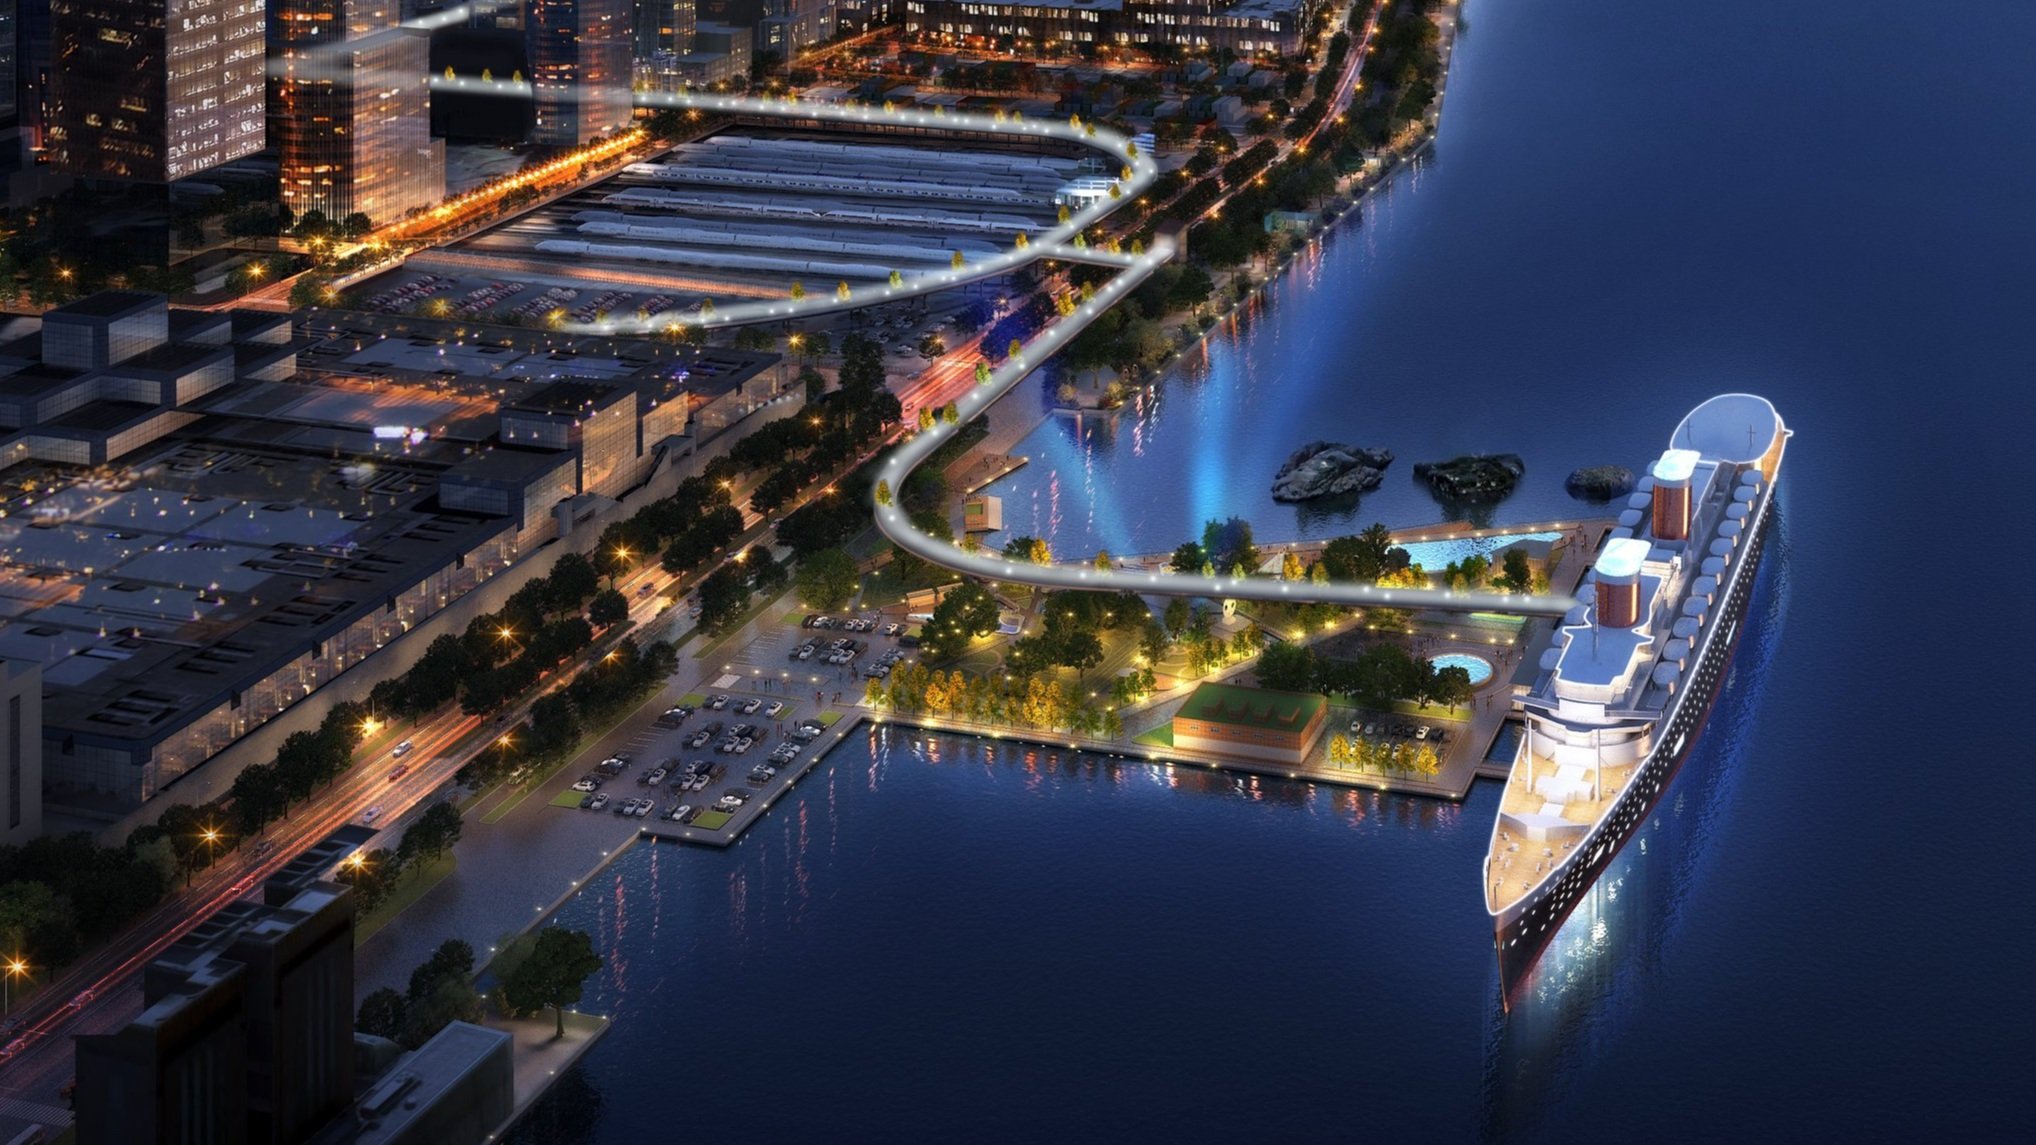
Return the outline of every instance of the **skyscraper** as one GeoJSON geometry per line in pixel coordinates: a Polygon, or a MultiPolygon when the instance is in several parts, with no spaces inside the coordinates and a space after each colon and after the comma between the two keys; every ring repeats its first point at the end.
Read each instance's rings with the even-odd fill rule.
{"type": "Polygon", "coordinates": [[[269,136],[281,159],[281,199],[299,217],[315,209],[336,222],[359,212],[379,224],[397,219],[410,209],[435,203],[444,195],[444,148],[430,137],[429,32],[400,26],[397,0],[274,0],[271,16],[271,75],[269,81],[269,136]]]}
{"type": "Polygon", "coordinates": [[[635,0],[635,58],[645,61],[661,50],[683,54],[692,51],[697,15],[697,0],[635,0]]]}
{"type": "Polygon", "coordinates": [[[576,146],[630,121],[634,8],[632,0],[529,0],[525,27],[536,105],[532,142],[555,146],[576,146]]]}
{"type": "Polygon", "coordinates": [[[53,70],[49,140],[54,165],[65,174],[159,183],[178,180],[259,151],[264,145],[265,0],[51,0],[53,70]]]}

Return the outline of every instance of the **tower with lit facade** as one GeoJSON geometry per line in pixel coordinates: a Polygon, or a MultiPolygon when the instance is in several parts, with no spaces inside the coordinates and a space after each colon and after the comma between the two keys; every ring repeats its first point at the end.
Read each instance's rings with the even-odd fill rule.
{"type": "Polygon", "coordinates": [[[173,182],[257,152],[264,146],[265,9],[263,0],[51,0],[52,73],[48,142],[54,166],[64,174],[152,183],[173,182]]]}
{"type": "Polygon", "coordinates": [[[400,26],[398,0],[271,0],[269,136],[280,157],[280,199],[298,217],[317,210],[336,222],[361,213],[377,224],[396,220],[411,209],[435,204],[444,194],[444,146],[430,137],[429,32],[400,26]]]}
{"type": "Polygon", "coordinates": [[[532,142],[542,145],[573,147],[628,123],[632,114],[631,92],[634,21],[633,0],[530,0],[526,12],[525,33],[536,107],[532,142]]]}

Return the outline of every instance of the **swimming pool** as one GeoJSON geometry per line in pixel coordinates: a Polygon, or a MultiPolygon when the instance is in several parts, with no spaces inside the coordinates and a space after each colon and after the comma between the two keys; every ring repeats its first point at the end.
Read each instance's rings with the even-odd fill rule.
{"type": "Polygon", "coordinates": [[[1472,686],[1480,685],[1493,677],[1494,669],[1490,662],[1481,657],[1465,653],[1447,653],[1430,659],[1430,663],[1435,668],[1459,667],[1468,670],[1472,686]]]}
{"type": "Polygon", "coordinates": [[[1440,573],[1449,563],[1459,562],[1473,555],[1482,554],[1488,556],[1515,542],[1523,540],[1555,540],[1564,535],[1558,531],[1542,531],[1402,543],[1398,547],[1406,549],[1412,562],[1420,565],[1430,573],[1440,573]]]}

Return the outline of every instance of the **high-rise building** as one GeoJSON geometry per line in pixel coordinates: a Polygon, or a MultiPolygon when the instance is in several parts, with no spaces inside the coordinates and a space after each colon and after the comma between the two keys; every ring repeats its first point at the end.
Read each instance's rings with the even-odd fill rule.
{"type": "Polygon", "coordinates": [[[42,833],[41,665],[12,659],[0,661],[0,845],[20,845],[42,833]]]}
{"type": "Polygon", "coordinates": [[[18,126],[19,114],[19,73],[21,58],[21,27],[17,0],[0,0],[0,131],[18,126]]]}
{"type": "Polygon", "coordinates": [[[647,61],[660,51],[684,54],[691,51],[697,18],[697,0],[636,0],[634,58],[647,61]]]}
{"type": "Polygon", "coordinates": [[[269,138],[281,158],[281,201],[299,217],[315,209],[336,222],[361,213],[377,224],[395,220],[413,208],[434,204],[444,196],[444,146],[430,137],[429,32],[400,26],[398,0],[274,0],[270,13],[269,138]]]}
{"type": "Polygon", "coordinates": [[[631,92],[634,12],[632,0],[529,0],[524,27],[536,105],[532,141],[542,145],[575,147],[629,122],[632,114],[631,92]]]}
{"type": "Polygon", "coordinates": [[[265,0],[144,0],[51,0],[52,68],[48,141],[55,167],[64,174],[155,183],[173,182],[258,151],[264,146],[265,0]]]}
{"type": "Polygon", "coordinates": [[[116,1033],[77,1037],[79,1142],[261,1143],[302,1141],[349,1107],[355,1093],[352,1043],[354,906],[350,888],[324,881],[295,882],[278,877],[266,885],[263,903],[238,902],[225,907],[149,965],[143,975],[143,1013],[116,1033]]]}

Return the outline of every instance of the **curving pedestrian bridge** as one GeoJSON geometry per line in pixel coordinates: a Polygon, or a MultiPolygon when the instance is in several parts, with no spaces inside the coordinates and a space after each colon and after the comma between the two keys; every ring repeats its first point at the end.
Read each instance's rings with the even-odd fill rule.
{"type": "MultiPolygon", "coordinates": [[[[1259,577],[1208,576],[1141,570],[1097,569],[1089,565],[1040,565],[993,553],[970,553],[915,528],[903,509],[871,502],[879,531],[902,549],[951,571],[983,579],[1054,589],[1078,589],[1223,599],[1559,616],[1577,607],[1580,601],[1566,596],[1432,589],[1388,588],[1374,585],[1298,582],[1259,577]]],[[[979,415],[1081,331],[1098,314],[1132,290],[1174,254],[1173,246],[1162,239],[1146,254],[1122,257],[1125,269],[1069,315],[1045,329],[957,403],[959,418],[954,426],[941,422],[894,447],[877,472],[895,490],[963,423],[979,415]]]]}
{"type": "MultiPolygon", "coordinates": [[[[716,327],[813,317],[934,293],[1011,272],[1041,258],[1115,265],[1122,271],[1067,316],[1041,331],[957,403],[960,423],[978,416],[1176,252],[1164,238],[1140,255],[1076,246],[1077,236],[1144,192],[1159,174],[1152,156],[1139,153],[1122,134],[1088,123],[799,101],[790,96],[777,98],[699,93],[639,92],[634,97],[637,106],[791,119],[854,126],[893,126],[1007,137],[1054,139],[1092,148],[1125,170],[1120,197],[1099,199],[1014,250],[953,269],[903,277],[894,284],[850,294],[746,301],[688,317],[693,326],[716,327]]],[[[1259,577],[1207,576],[1138,570],[1100,570],[1088,565],[1039,565],[994,554],[973,554],[916,529],[902,509],[872,502],[876,525],[898,547],[953,572],[978,578],[1047,588],[1121,591],[1186,597],[1555,616],[1566,616],[1580,602],[1567,596],[1295,582],[1259,577]]],[[[878,473],[895,490],[957,427],[939,423],[894,447],[878,473]]],[[[494,90],[505,96],[530,98],[529,83],[434,76],[433,88],[469,91],[494,90]]],[[[606,334],[652,332],[660,321],[624,318],[566,326],[568,331],[606,334]]]]}

